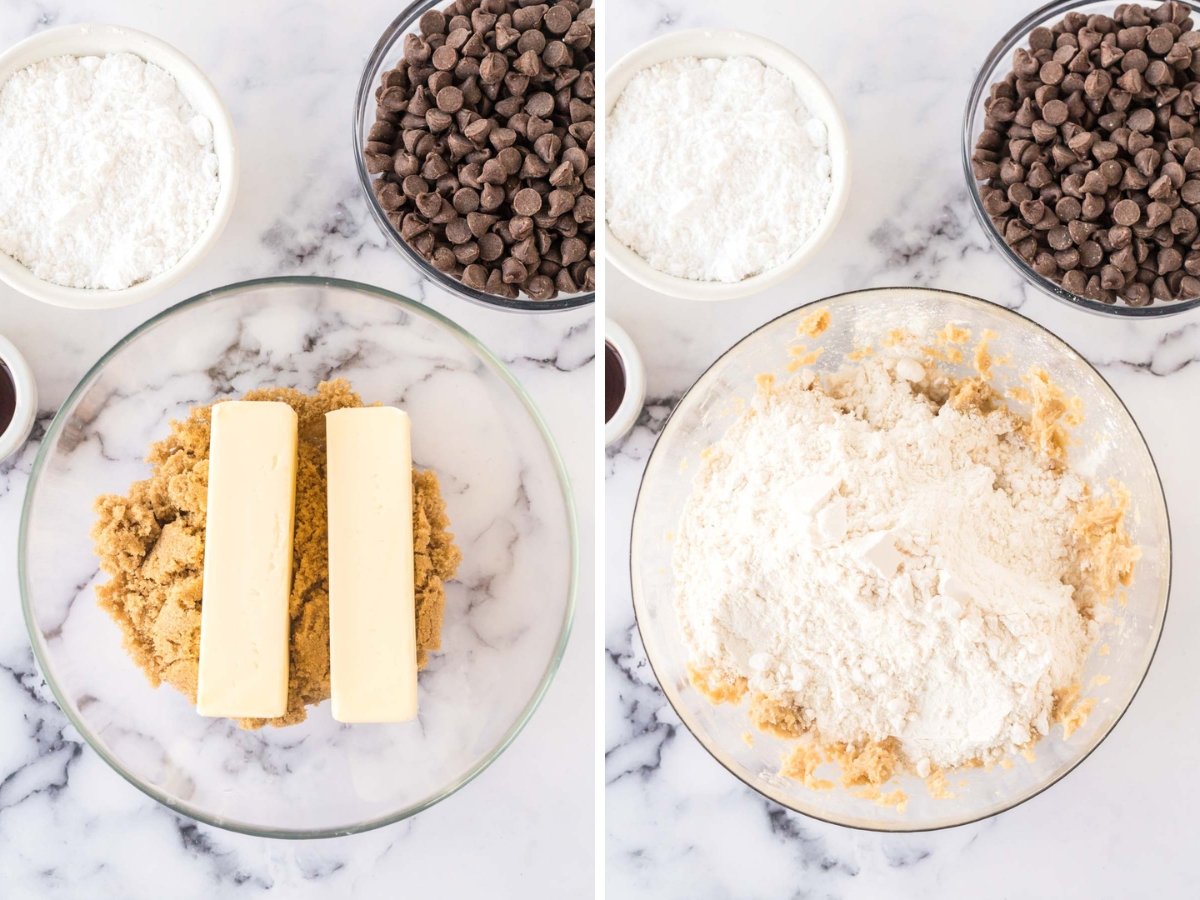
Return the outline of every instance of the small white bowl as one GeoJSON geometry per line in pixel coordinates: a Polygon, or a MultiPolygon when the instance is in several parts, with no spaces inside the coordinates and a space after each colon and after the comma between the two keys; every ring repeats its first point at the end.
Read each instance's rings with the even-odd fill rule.
{"type": "Polygon", "coordinates": [[[621,360],[624,369],[625,389],[622,401],[612,418],[605,423],[605,447],[609,446],[625,435],[636,423],[644,403],[646,391],[646,379],[644,366],[637,349],[629,335],[611,319],[606,318],[604,337],[606,343],[612,345],[621,360]]]}
{"type": "Polygon", "coordinates": [[[716,58],[750,56],[790,78],[807,109],[827,126],[832,167],[833,192],[822,222],[812,236],[782,265],[734,283],[699,281],[677,277],[658,271],[615,237],[605,223],[606,256],[624,273],[642,285],[661,293],[689,300],[725,300],[752,295],[785,280],[805,265],[817,252],[835,228],[846,206],[850,184],[851,160],[846,124],[832,95],[814,71],[790,51],[769,40],[746,32],[718,29],[696,29],[669,34],[647,42],[624,56],[609,72],[605,80],[606,116],[610,113],[632,77],[645,68],[679,57],[716,58]]]}
{"type": "Polygon", "coordinates": [[[183,54],[157,38],[132,29],[104,24],[82,24],[57,27],[27,38],[0,55],[0,89],[17,72],[41,60],[57,56],[102,56],[115,53],[132,53],[172,74],[191,107],[211,121],[219,169],[220,191],[209,224],[188,252],[168,271],[122,290],[79,289],[57,285],[36,277],[26,266],[0,252],[0,280],[29,297],[57,306],[84,309],[112,308],[136,303],[162,291],[191,271],[215,244],[230,217],[238,185],[239,161],[232,119],[216,89],[200,69],[183,54]]]}
{"type": "Polygon", "coordinates": [[[15,409],[9,425],[0,435],[0,461],[12,456],[23,446],[31,431],[35,422],[37,413],[37,392],[32,370],[20,352],[8,339],[0,335],[0,361],[8,368],[15,386],[15,409]]]}

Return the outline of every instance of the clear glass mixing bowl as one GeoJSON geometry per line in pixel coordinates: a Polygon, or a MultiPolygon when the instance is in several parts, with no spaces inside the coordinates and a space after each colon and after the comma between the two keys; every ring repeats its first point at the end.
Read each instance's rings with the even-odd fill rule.
{"type": "MultiPolygon", "coordinates": [[[[1012,72],[1012,53],[1018,46],[1027,47],[1029,34],[1036,27],[1054,25],[1070,12],[1110,15],[1119,4],[1110,0],[1080,2],[1080,0],[1058,0],[1036,10],[1014,25],[1000,40],[981,65],[967,102],[962,135],[963,166],[973,207],[984,231],[1001,255],[1032,285],[1053,297],[1070,305],[1100,314],[1121,317],[1153,317],[1173,315],[1200,306],[1200,298],[1175,301],[1155,300],[1146,307],[1132,307],[1122,300],[1110,305],[1075,294],[1054,281],[1039,274],[1009,246],[992,222],[983,205],[972,169],[971,158],[977,140],[984,127],[983,103],[987,98],[991,85],[1012,72]]],[[[1194,18],[1200,11],[1200,4],[1189,0],[1176,0],[1192,10],[1194,18]]]]}
{"type": "Polygon", "coordinates": [[[317,278],[279,278],[230,285],[183,302],[143,324],[106,354],[71,393],[48,430],[33,467],[19,530],[19,578],[24,613],[37,661],[62,710],[97,753],[128,781],[179,813],[231,830],[282,838],[326,837],[366,830],[404,818],[435,804],[472,780],[508,746],[532,715],[559,666],[574,614],[579,552],[573,499],[565,469],[542,418],[515,378],[487,348],[452,322],[406,298],[357,283],[317,278]],[[102,580],[89,536],[93,498],[105,492],[125,493],[130,483],[149,474],[143,459],[149,443],[167,435],[169,419],[185,417],[189,408],[265,386],[288,386],[309,392],[331,378],[346,378],[367,402],[400,405],[412,416],[414,462],[438,473],[463,561],[456,580],[448,584],[442,647],[419,678],[420,718],[411,723],[347,726],[334,721],[325,702],[300,725],[246,732],[226,720],[201,718],[183,696],[168,686],[153,690],[122,648],[119,629],[94,601],[93,587],[102,580]]]}
{"type": "MultiPolygon", "coordinates": [[[[631,540],[631,575],[635,612],[643,644],[662,689],[684,723],[716,760],[747,785],[796,812],[841,825],[881,831],[920,831],[965,824],[1007,810],[1054,784],[1087,757],[1115,726],[1139,689],[1153,657],[1166,614],[1171,570],[1171,546],[1167,508],[1155,465],[1141,433],[1124,405],[1096,370],[1059,338],[1022,316],[988,302],[949,292],[908,288],[884,288],[844,294],[813,303],[771,321],[732,347],[699,378],[670,416],[647,463],[635,509],[631,540]],[[754,731],[753,747],[741,739],[751,728],[746,704],[714,706],[689,683],[686,652],[674,609],[670,532],[675,532],[702,451],[722,436],[757,389],[755,376],[766,371],[784,379],[798,322],[819,307],[832,313],[831,328],[807,345],[825,348],[814,369],[830,372],[846,364],[842,355],[868,343],[877,347],[888,332],[901,327],[922,336],[953,322],[979,335],[988,328],[1000,335],[991,345],[995,355],[1012,354],[1012,366],[996,366],[995,382],[1000,388],[1019,384],[1018,375],[1035,365],[1045,368],[1068,395],[1078,394],[1085,404],[1085,422],[1072,432],[1080,444],[1071,450],[1071,462],[1101,486],[1110,477],[1125,483],[1133,497],[1126,527],[1143,552],[1124,608],[1113,608],[1123,625],[1107,624],[1086,663],[1081,682],[1087,687],[1096,674],[1111,678],[1104,686],[1089,686],[1083,696],[1099,698],[1086,723],[1065,742],[1059,727],[1036,746],[1036,761],[1015,760],[1014,767],[949,772],[950,799],[934,799],[916,776],[902,776],[896,783],[910,797],[906,812],[884,807],[842,788],[815,791],[779,775],[782,755],[796,744],[754,731]]],[[[965,366],[950,367],[960,375],[969,374],[965,366]]]]}

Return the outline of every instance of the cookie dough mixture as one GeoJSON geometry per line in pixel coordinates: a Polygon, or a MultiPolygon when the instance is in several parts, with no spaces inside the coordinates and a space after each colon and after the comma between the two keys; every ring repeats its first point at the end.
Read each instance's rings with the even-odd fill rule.
{"type": "Polygon", "coordinates": [[[1036,370],[1026,380],[1032,418],[1015,415],[987,383],[991,362],[984,342],[975,356],[981,377],[955,381],[938,371],[928,349],[897,337],[891,349],[821,380],[805,371],[778,386],[766,375],[751,406],[707,453],[679,524],[673,559],[678,617],[693,661],[693,681],[716,701],[736,701],[751,694],[751,718],[763,731],[810,739],[784,770],[814,787],[829,786],[812,775],[822,756],[842,764],[844,783],[877,787],[905,767],[925,777],[951,767],[997,761],[1034,744],[1058,722],[1085,715],[1076,705],[1081,668],[1105,615],[1105,600],[1130,579],[1138,554],[1122,528],[1126,498],[1120,490],[1097,496],[1066,464],[1067,428],[1081,412],[1036,370]]]}
{"type": "MultiPolygon", "coordinates": [[[[124,646],[155,688],[166,681],[196,703],[211,406],[194,408],[186,421],[172,421],[170,436],[151,446],[146,460],[154,467],[150,478],[132,484],[127,496],[103,495],[94,502],[98,519],[91,531],[102,570],[112,577],[96,588],[98,601],[123,631],[124,646]]],[[[325,412],[365,405],[344,379],[321,384],[313,397],[285,387],[249,391],[241,400],[286,402],[297,411],[299,433],[291,603],[291,651],[288,710],[280,719],[239,719],[242,728],[291,725],[306,719],[306,708],[330,698],[325,412]]],[[[454,577],[462,555],[454,542],[436,474],[414,469],[414,533],[418,666],[424,669],[430,652],[439,649],[445,599],[444,582],[454,577]]]]}

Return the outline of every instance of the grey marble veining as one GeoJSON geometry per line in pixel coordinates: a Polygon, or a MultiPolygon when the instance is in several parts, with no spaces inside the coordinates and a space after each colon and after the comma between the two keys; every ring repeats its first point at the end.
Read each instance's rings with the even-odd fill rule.
{"type": "MultiPolygon", "coordinates": [[[[470,306],[427,285],[386,243],[368,214],[355,179],[350,144],[353,95],[373,43],[405,4],[359,3],[351,11],[334,3],[160,4],[137,0],[49,3],[0,1],[0,47],[52,25],[93,20],[147,30],[190,56],[213,81],[233,113],[242,157],[242,180],[232,220],[219,243],[198,269],[163,295],[133,307],[97,313],[49,308],[0,286],[0,332],[19,346],[35,370],[42,405],[31,443],[0,468],[0,661],[0,898],[55,898],[370,897],[397,893],[457,896],[586,896],[594,880],[593,711],[578,698],[593,696],[594,647],[593,546],[595,429],[590,402],[595,372],[592,310],[541,317],[509,315],[470,306]],[[59,404],[94,362],[115,342],[148,317],[187,297],[237,280],[290,274],[334,276],[373,284],[420,300],[464,326],[505,361],[539,406],[566,460],[578,505],[584,554],[575,629],[558,676],[528,727],[494,765],[459,793],[414,818],[361,836],[288,843],[243,836],[196,823],[152,801],[111,770],[69,725],[36,669],[22,619],[16,579],[16,544],[21,505],[37,446],[59,404]]],[[[299,381],[324,375],[241,341],[243,358],[231,357],[191,378],[156,381],[164,418],[204,394],[242,389],[248,370],[263,364],[299,381]]],[[[370,367],[356,364],[354,338],[337,328],[341,345],[320,348],[324,364],[370,382],[370,367]]],[[[120,435],[94,445],[96,453],[136,469],[142,436],[120,435]]],[[[197,350],[234,347],[229,334],[197,334],[197,350]]],[[[464,565],[461,592],[487,591],[484,575],[464,565]]],[[[98,406],[81,424],[80,442],[110,413],[98,406]]],[[[70,584],[85,598],[92,574],[80,572],[70,584]]],[[[336,322],[310,324],[313,344],[336,322]]],[[[487,542],[487,522],[479,521],[475,537],[487,542]]],[[[275,764],[251,752],[249,766],[275,764]]]]}
{"type": "Polygon", "coordinates": [[[1011,0],[985,4],[870,0],[852,5],[756,0],[737,4],[713,0],[611,0],[606,63],[660,33],[701,26],[744,28],[778,40],[810,63],[836,96],[850,129],[854,173],[849,205],[836,232],[815,260],[788,282],[755,297],[718,304],[696,304],[652,294],[607,267],[607,311],[637,342],[648,368],[647,405],[632,433],[605,454],[605,675],[606,887],[612,898],[950,898],[1191,896],[1191,847],[1200,833],[1192,811],[1200,794],[1190,773],[1199,729],[1193,642],[1200,629],[1195,600],[1200,582],[1187,554],[1200,540],[1200,484],[1193,451],[1200,435],[1195,409],[1200,379],[1200,311],[1153,322],[1114,321],[1068,308],[1030,287],[994,252],[971,211],[960,159],[960,132],[965,101],[979,65],[1001,35],[1035,5],[1011,0]],[[1018,309],[1068,341],[1108,378],[1136,419],[1158,464],[1169,505],[1176,553],[1171,606],[1154,666],[1128,713],[1097,751],[1057,786],[1012,811],[974,825],[931,834],[892,836],[851,831],[790,813],[743,786],[708,755],[675,715],[658,688],[635,628],[629,591],[629,526],[642,469],[666,416],[702,371],[726,349],[759,325],[800,304],[848,290],[893,285],[919,285],[961,291],[1018,309]]]}

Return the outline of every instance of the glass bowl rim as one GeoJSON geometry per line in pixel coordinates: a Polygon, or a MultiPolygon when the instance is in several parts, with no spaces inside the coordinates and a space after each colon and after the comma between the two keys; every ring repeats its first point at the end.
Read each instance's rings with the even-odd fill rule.
{"type": "Polygon", "coordinates": [[[702,748],[733,777],[764,798],[800,815],[833,825],[858,831],[897,834],[927,833],[965,826],[1005,813],[1037,797],[1064,779],[1094,753],[1112,733],[1128,711],[1149,674],[1165,629],[1173,577],[1173,544],[1169,509],[1158,466],[1141,429],[1122,398],[1092,363],[1065,340],[1023,314],[997,303],[950,290],[922,287],[902,287],[890,286],[846,291],[809,301],[773,317],[754,328],[724,351],[701,372],[668,414],[649,454],[640,479],[630,526],[629,570],[632,604],[639,639],[660,689],[675,713],[702,748]],[[695,388],[715,366],[760,332],[781,320],[811,306],[865,294],[881,294],[899,290],[947,295],[971,307],[994,310],[1017,321],[1018,327],[1032,326],[1076,355],[1112,394],[1133,425],[1149,458],[1162,501],[1167,530],[1166,552],[1167,564],[1167,581],[1158,628],[1145,668],[1124,707],[1093,746],[1052,779],[1028,795],[1003,807],[952,823],[922,827],[850,824],[795,806],[751,783],[723,759],[719,747],[694,720],[675,693],[659,675],[655,661],[642,636],[638,581],[634,578],[634,542],[637,532],[638,514],[649,468],[678,410],[695,388]]]}
{"type": "MultiPolygon", "coordinates": [[[[1081,296],[1042,276],[1012,250],[996,228],[983,206],[978,183],[972,169],[972,127],[982,108],[982,102],[993,80],[991,74],[1002,59],[1034,28],[1054,16],[1060,16],[1080,7],[1089,6],[1108,0],[1053,0],[1022,18],[1004,34],[985,58],[972,85],[967,101],[962,128],[962,163],[972,207],[981,226],[992,244],[1023,277],[1026,282],[1062,303],[1100,316],[1122,318],[1157,318],[1175,315],[1200,307],[1200,297],[1135,308],[1123,302],[1110,305],[1081,296]]],[[[1176,0],[1195,13],[1200,13],[1200,4],[1194,0],[1176,0]]]]}
{"type": "Polygon", "coordinates": [[[134,328],[102,355],[72,390],[56,412],[42,439],[28,478],[21,511],[18,540],[18,581],[23,617],[36,662],[61,711],[101,759],[128,782],[172,811],[211,826],[237,833],[273,839],[321,839],[366,832],[401,821],[430,808],[466,786],[492,764],[522,732],[544,698],[560,666],[574,622],[580,574],[580,548],[576,501],[564,460],[541,413],[524,388],[499,357],[458,324],[421,303],[384,289],[350,280],[312,276],[278,276],[236,282],[195,295],[156,314],[134,328]],[[514,391],[539,431],[554,466],[566,512],[570,556],[568,569],[567,602],[558,639],[540,682],[528,702],[497,743],[480,761],[434,794],[403,810],[347,826],[318,829],[268,828],[220,819],[173,797],[130,772],[107,751],[63,693],[53,675],[30,606],[26,552],[27,536],[34,492],[52,441],[64,427],[67,412],[118,352],[158,324],[192,308],[249,289],[284,285],[342,288],[372,295],[435,322],[466,344],[514,391]]]}
{"type": "MultiPolygon", "coordinates": [[[[513,312],[547,313],[576,309],[595,303],[596,290],[547,301],[537,301],[521,297],[510,299],[469,288],[461,282],[439,271],[423,258],[400,237],[387,219],[372,188],[372,178],[366,167],[362,136],[368,108],[371,104],[376,72],[384,64],[384,57],[403,33],[417,21],[420,14],[438,5],[444,0],[413,0],[387,27],[372,50],[363,70],[356,93],[352,140],[356,170],[365,201],[376,224],[392,247],[401,251],[425,279],[455,296],[483,306],[513,312]]],[[[597,276],[601,268],[597,261],[597,276]]]]}

